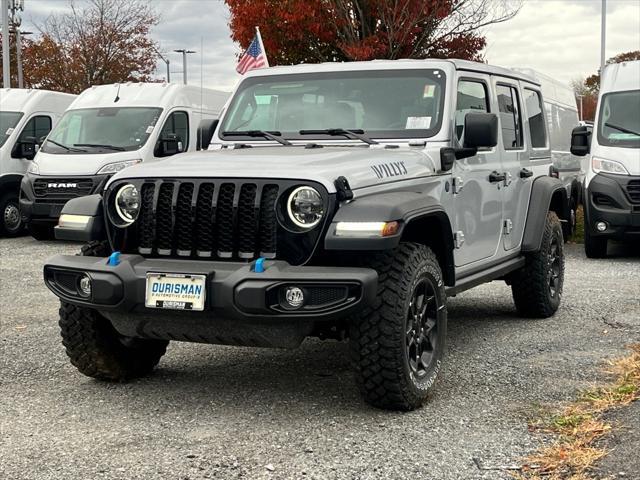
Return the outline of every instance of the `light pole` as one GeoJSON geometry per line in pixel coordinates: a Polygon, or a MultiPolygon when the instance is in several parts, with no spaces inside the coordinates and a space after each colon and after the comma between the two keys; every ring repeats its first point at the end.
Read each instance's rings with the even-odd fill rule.
{"type": "Polygon", "coordinates": [[[0,0],[0,13],[2,17],[2,48],[3,82],[3,88],[11,88],[10,79],[10,59],[9,42],[10,32],[9,34],[8,0],[0,0]]]}
{"type": "Polygon", "coordinates": [[[156,52],[158,56],[166,65],[166,79],[167,83],[171,83],[170,74],[170,61],[169,59],[164,57],[159,51],[156,51],[156,52]]]}
{"type": "Polygon", "coordinates": [[[187,54],[196,53],[195,51],[183,49],[177,49],[173,51],[177,53],[182,53],[183,59],[183,82],[186,86],[187,82],[187,54]]]}
{"type": "Polygon", "coordinates": [[[606,0],[602,0],[601,15],[601,48],[600,71],[600,76],[602,80],[602,75],[604,70],[606,58],[605,60],[606,33],[606,0]]]}
{"type": "Polygon", "coordinates": [[[579,94],[577,96],[579,99],[579,105],[580,109],[579,114],[579,120],[582,121],[583,119],[583,95],[579,94]]]}

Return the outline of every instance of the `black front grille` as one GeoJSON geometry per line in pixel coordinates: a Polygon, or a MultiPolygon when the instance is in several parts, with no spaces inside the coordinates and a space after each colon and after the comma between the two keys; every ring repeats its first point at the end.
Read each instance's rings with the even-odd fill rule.
{"type": "Polygon", "coordinates": [[[137,224],[137,251],[144,255],[231,259],[252,259],[260,256],[271,258],[276,256],[277,245],[276,204],[280,188],[278,184],[228,181],[160,181],[142,183],[141,189],[141,210],[137,224]]]}
{"type": "Polygon", "coordinates": [[[84,177],[78,178],[35,178],[33,185],[34,193],[36,197],[68,198],[72,198],[91,194],[94,187],[94,183],[92,178],[84,177]]]}
{"type": "Polygon", "coordinates": [[[630,200],[634,203],[640,203],[640,180],[630,180],[627,185],[626,189],[630,200]]]}

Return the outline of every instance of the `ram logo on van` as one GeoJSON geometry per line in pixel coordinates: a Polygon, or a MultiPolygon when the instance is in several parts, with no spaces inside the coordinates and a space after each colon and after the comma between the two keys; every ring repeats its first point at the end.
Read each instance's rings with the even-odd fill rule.
{"type": "Polygon", "coordinates": [[[77,183],[48,183],[47,188],[54,189],[73,188],[77,188],[77,183]]]}

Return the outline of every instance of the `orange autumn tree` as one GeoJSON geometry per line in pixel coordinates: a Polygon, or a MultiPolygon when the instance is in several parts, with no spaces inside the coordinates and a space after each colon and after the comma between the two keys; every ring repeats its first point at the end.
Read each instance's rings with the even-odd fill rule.
{"type": "Polygon", "coordinates": [[[270,63],[274,65],[334,61],[411,58],[458,58],[480,60],[486,41],[480,31],[483,27],[512,18],[519,10],[520,2],[507,0],[225,0],[231,11],[230,25],[233,39],[245,48],[254,36],[254,27],[259,25],[270,63]]]}
{"type": "Polygon", "coordinates": [[[129,81],[149,81],[156,67],[156,46],[149,36],[150,29],[157,24],[159,19],[148,2],[140,0],[90,0],[79,6],[71,0],[68,13],[49,16],[43,24],[38,26],[41,35],[38,39],[26,44],[23,53],[24,75],[27,86],[75,93],[79,93],[92,85],[129,81]]]}

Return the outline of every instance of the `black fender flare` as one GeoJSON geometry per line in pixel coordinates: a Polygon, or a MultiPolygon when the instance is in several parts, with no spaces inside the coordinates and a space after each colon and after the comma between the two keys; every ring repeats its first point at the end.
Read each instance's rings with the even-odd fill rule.
{"type": "Polygon", "coordinates": [[[423,192],[397,191],[369,195],[356,199],[341,206],[332,220],[324,239],[325,251],[376,251],[389,250],[398,246],[401,240],[406,240],[431,245],[440,260],[446,285],[452,285],[455,281],[454,245],[451,222],[441,203],[439,198],[427,195],[423,192]],[[374,238],[358,238],[340,237],[335,234],[337,223],[342,221],[365,222],[399,221],[400,227],[396,235],[374,238]],[[430,238],[428,226],[437,227],[436,238],[430,238]]]}
{"type": "Polygon", "coordinates": [[[107,239],[103,210],[102,197],[99,193],[71,199],[65,204],[60,215],[74,215],[88,217],[86,224],[75,226],[58,226],[54,227],[56,239],[62,240],[79,241],[87,242],[91,241],[107,239]]]}
{"type": "Polygon", "coordinates": [[[7,174],[0,176],[0,195],[4,195],[5,193],[9,191],[13,188],[17,198],[19,195],[21,182],[24,175],[18,174],[7,174]]]}
{"type": "Polygon", "coordinates": [[[524,252],[534,252],[539,250],[541,245],[547,213],[553,210],[563,222],[563,230],[566,234],[566,224],[570,230],[570,209],[566,186],[558,179],[548,176],[543,176],[534,180],[532,187],[521,249],[524,252]]]}

